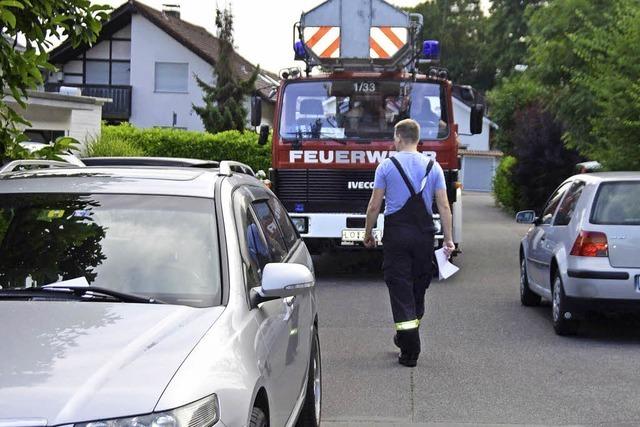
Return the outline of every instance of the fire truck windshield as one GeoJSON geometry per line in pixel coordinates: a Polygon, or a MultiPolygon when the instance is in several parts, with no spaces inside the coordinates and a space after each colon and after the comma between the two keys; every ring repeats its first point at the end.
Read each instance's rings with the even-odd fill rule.
{"type": "Polygon", "coordinates": [[[421,139],[445,139],[449,133],[445,93],[441,85],[433,83],[386,80],[335,80],[331,81],[299,81],[288,84],[284,93],[280,124],[280,134],[284,141],[311,139],[352,140],[393,139],[394,124],[403,119],[412,118],[421,125],[421,139]]]}

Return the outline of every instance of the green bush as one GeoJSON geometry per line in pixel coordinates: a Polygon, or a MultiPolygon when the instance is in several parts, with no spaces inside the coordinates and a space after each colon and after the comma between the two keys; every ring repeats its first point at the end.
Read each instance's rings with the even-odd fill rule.
{"type": "Polygon", "coordinates": [[[114,156],[134,156],[194,158],[206,160],[233,160],[248,164],[255,170],[268,170],[271,164],[271,146],[270,142],[264,146],[258,145],[258,135],[252,132],[227,131],[216,134],[201,132],[162,128],[151,128],[145,129],[137,128],[129,124],[124,124],[116,126],[102,126],[102,137],[89,147],[89,155],[114,156]],[[127,154],[128,150],[136,154],[127,154]]]}
{"type": "Polygon", "coordinates": [[[513,172],[517,163],[516,158],[511,156],[505,156],[501,161],[496,171],[496,173],[493,179],[493,190],[496,201],[506,209],[512,212],[519,210],[519,200],[518,189],[513,179],[513,172]]]}

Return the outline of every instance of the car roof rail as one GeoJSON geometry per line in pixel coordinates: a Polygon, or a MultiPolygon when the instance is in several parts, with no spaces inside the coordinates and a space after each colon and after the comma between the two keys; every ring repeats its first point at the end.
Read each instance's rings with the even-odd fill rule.
{"type": "Polygon", "coordinates": [[[0,168],[0,174],[8,173],[16,171],[19,167],[24,166],[37,166],[41,167],[62,168],[78,168],[79,166],[64,161],[48,160],[25,159],[23,160],[15,160],[8,163],[0,168]]]}
{"type": "Polygon", "coordinates": [[[243,163],[235,161],[230,161],[226,160],[220,162],[219,171],[219,175],[224,176],[231,176],[235,173],[239,173],[249,175],[255,177],[255,173],[251,167],[243,163]]]}
{"type": "Polygon", "coordinates": [[[86,157],[81,160],[89,167],[134,167],[141,166],[164,167],[183,167],[209,169],[215,169],[219,168],[219,161],[184,158],[162,157],[86,157]]]}

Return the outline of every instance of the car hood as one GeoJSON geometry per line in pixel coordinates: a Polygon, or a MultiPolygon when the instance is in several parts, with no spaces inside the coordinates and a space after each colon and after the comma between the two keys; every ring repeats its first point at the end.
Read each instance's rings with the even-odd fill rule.
{"type": "Polygon", "coordinates": [[[223,311],[223,307],[201,309],[172,305],[88,302],[0,301],[0,422],[11,419],[34,420],[46,420],[49,426],[54,425],[148,413],[152,411],[173,376],[187,356],[223,311]]]}

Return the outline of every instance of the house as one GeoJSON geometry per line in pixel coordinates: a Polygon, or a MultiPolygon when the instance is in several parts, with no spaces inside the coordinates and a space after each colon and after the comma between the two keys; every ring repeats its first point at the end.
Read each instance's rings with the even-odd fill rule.
{"type": "Polygon", "coordinates": [[[106,99],[68,94],[50,93],[39,91],[27,91],[26,108],[21,107],[11,94],[5,94],[4,100],[9,106],[30,122],[31,126],[24,131],[29,141],[48,143],[61,136],[70,136],[78,140],[81,144],[79,148],[82,153],[87,145],[100,135],[101,129],[101,116],[103,105],[107,105],[110,100],[106,99]]]}
{"type": "MultiPolygon", "coordinates": [[[[174,127],[192,130],[205,130],[200,118],[193,110],[192,105],[203,105],[202,91],[197,84],[195,76],[210,84],[214,83],[213,66],[217,62],[219,51],[219,40],[204,29],[180,19],[179,7],[173,6],[160,11],[135,0],[130,0],[111,13],[110,20],[104,25],[98,40],[93,46],[74,46],[67,41],[50,52],[50,61],[58,67],[59,72],[49,73],[46,91],[57,92],[63,86],[80,87],[84,95],[113,99],[112,103],[104,105],[102,118],[109,122],[127,121],[139,127],[174,127]]],[[[263,106],[265,125],[272,122],[274,101],[270,97],[272,90],[278,83],[275,75],[262,70],[256,84],[257,93],[264,99],[263,106]]],[[[256,67],[236,52],[232,59],[233,69],[239,79],[248,79],[256,67]]]]}
{"type": "Polygon", "coordinates": [[[492,191],[492,181],[499,162],[503,152],[490,149],[491,131],[497,129],[497,125],[485,116],[483,120],[482,134],[471,135],[469,125],[470,127],[471,106],[475,103],[484,103],[480,95],[468,87],[454,85],[453,90],[453,104],[454,116],[459,127],[461,166],[461,180],[464,190],[488,192],[492,191]]]}

